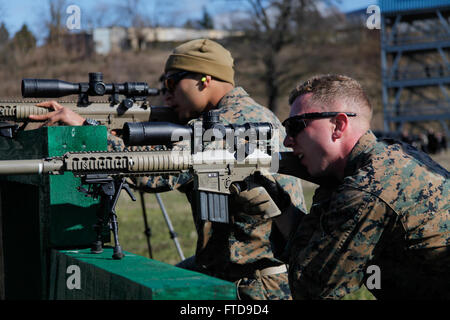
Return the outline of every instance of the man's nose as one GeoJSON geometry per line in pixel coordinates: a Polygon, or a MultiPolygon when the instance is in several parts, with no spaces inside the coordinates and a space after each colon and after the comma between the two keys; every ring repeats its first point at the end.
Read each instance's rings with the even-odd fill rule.
{"type": "Polygon", "coordinates": [[[285,147],[292,148],[294,144],[294,139],[291,137],[287,135],[284,140],[283,143],[285,147]]]}
{"type": "Polygon", "coordinates": [[[171,94],[167,91],[166,91],[164,95],[164,101],[166,105],[171,106],[172,98],[171,94]]]}

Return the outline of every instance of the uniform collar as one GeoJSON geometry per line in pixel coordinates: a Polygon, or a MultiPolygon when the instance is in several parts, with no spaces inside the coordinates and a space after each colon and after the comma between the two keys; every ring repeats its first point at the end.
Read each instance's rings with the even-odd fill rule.
{"type": "Polygon", "coordinates": [[[221,99],[217,105],[217,109],[227,106],[231,103],[236,102],[233,100],[237,97],[241,98],[249,96],[247,92],[241,87],[235,87],[224,95],[221,99]]]}
{"type": "Polygon", "coordinates": [[[358,141],[352,150],[350,154],[345,168],[344,175],[345,176],[353,175],[355,171],[363,165],[367,160],[377,141],[375,135],[369,129],[358,141]]]}

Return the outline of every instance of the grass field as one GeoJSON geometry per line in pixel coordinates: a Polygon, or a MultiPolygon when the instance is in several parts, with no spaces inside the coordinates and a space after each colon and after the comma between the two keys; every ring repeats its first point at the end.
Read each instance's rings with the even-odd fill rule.
{"type": "MultiPolygon", "coordinates": [[[[145,229],[140,199],[140,195],[136,193],[136,202],[131,201],[127,194],[123,193],[118,203],[117,208],[119,223],[119,231],[120,241],[124,250],[145,256],[149,256],[148,246],[144,232],[145,229]]],[[[194,254],[197,237],[189,204],[184,194],[177,191],[173,191],[160,194],[167,212],[173,225],[174,230],[177,234],[184,256],[188,257],[194,254]]],[[[159,205],[154,194],[144,194],[148,222],[152,232],[151,241],[152,250],[154,259],[171,264],[175,264],[180,261],[180,257],[177,251],[173,240],[171,239],[168,228],[159,205]]],[[[308,210],[312,203],[312,198],[316,186],[309,183],[304,183],[304,195],[308,210]]],[[[450,151],[432,157],[439,163],[448,170],[450,170],[450,151]]],[[[373,296],[364,287],[355,293],[344,298],[346,299],[373,299],[373,296]]]]}

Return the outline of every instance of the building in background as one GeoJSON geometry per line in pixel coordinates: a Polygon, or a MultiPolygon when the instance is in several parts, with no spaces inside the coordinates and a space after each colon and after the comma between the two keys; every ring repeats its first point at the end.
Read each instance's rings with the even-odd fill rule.
{"type": "Polygon", "coordinates": [[[126,28],[120,27],[111,27],[109,28],[99,28],[93,29],[92,33],[92,37],[94,45],[95,51],[97,54],[101,54],[106,55],[106,54],[125,50],[129,48],[128,44],[127,33],[126,28]]]}
{"type": "Polygon", "coordinates": [[[450,0],[380,0],[381,18],[381,52],[382,74],[382,93],[384,124],[384,131],[395,130],[399,132],[403,130],[403,125],[407,123],[427,129],[426,121],[436,121],[440,123],[446,136],[450,137],[449,125],[450,117],[450,63],[449,59],[450,41],[450,0]]]}
{"type": "Polygon", "coordinates": [[[92,34],[96,54],[105,54],[127,50],[142,50],[148,48],[152,43],[161,42],[182,42],[194,39],[203,38],[207,38],[217,40],[232,36],[238,36],[242,33],[222,30],[208,29],[201,30],[184,28],[164,28],[160,27],[154,28],[140,28],[111,27],[107,28],[99,28],[93,29],[92,34]]]}

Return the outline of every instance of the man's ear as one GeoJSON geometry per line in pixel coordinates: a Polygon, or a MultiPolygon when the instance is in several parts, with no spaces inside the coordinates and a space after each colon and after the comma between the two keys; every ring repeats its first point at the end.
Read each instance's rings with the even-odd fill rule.
{"type": "Polygon", "coordinates": [[[206,88],[210,86],[212,81],[212,77],[208,75],[205,75],[204,77],[203,75],[200,81],[201,81],[202,88],[206,88]]]}
{"type": "Polygon", "coordinates": [[[343,133],[347,130],[349,123],[349,119],[347,115],[343,113],[339,113],[335,118],[335,128],[334,128],[332,136],[333,140],[335,140],[340,139],[343,135],[343,133]]]}

